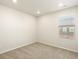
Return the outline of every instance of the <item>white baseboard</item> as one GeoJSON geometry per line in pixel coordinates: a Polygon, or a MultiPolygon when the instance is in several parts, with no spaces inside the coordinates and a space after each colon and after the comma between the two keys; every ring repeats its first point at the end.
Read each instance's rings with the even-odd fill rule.
{"type": "Polygon", "coordinates": [[[69,51],[73,52],[78,53],[78,51],[69,49],[62,47],[56,46],[52,44],[50,44],[46,42],[37,42],[43,44],[54,47],[63,49],[69,51]]]}
{"type": "MultiPolygon", "coordinates": [[[[79,53],[77,51],[68,49],[63,47],[59,47],[45,42],[37,42],[39,43],[43,44],[54,47],[64,49],[72,52],[79,53]]],[[[24,46],[27,46],[31,44],[36,43],[36,42],[32,42],[25,44],[14,48],[4,51],[0,52],[0,54],[1,54],[14,50],[18,48],[20,48],[24,46]]]]}
{"type": "Polygon", "coordinates": [[[29,43],[21,45],[22,46],[15,47],[1,52],[0,53],[1,54],[14,50],[18,48],[20,48],[24,46],[27,46],[36,42],[29,42],[29,43]]]}

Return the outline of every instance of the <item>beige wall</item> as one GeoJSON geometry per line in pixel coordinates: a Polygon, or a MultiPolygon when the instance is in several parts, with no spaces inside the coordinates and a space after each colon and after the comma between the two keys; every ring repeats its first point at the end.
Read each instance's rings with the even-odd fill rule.
{"type": "Polygon", "coordinates": [[[5,52],[19,47],[32,43],[36,41],[35,38],[36,40],[36,18],[33,16],[20,12],[13,9],[8,8],[0,5],[0,53],[4,53],[5,52]]]}
{"type": "Polygon", "coordinates": [[[77,7],[69,8],[70,9],[65,9],[61,11],[56,12],[49,14],[36,18],[33,16],[20,12],[10,8],[8,8],[4,6],[1,6],[0,4],[0,53],[3,53],[7,51],[15,49],[19,47],[27,45],[33,43],[37,41],[38,42],[44,43],[52,46],[56,46],[57,47],[66,49],[77,52],[77,7]],[[75,31],[76,39],[72,40],[68,39],[63,39],[59,37],[58,24],[59,23],[58,20],[60,16],[66,16],[64,15],[74,16],[75,18],[76,32],[75,31]]]}
{"type": "Polygon", "coordinates": [[[78,42],[77,37],[77,15],[78,17],[77,12],[78,14],[77,10],[77,6],[75,7],[74,7],[66,9],[59,11],[49,14],[42,16],[38,18],[38,32],[39,34],[38,35],[39,39],[38,37],[39,41],[39,42],[44,43],[49,45],[54,46],[61,48],[62,48],[73,51],[77,52],[77,40],[78,42]],[[76,29],[75,27],[76,30],[75,35],[76,35],[76,39],[73,40],[69,39],[63,39],[59,37],[59,33],[58,28],[59,23],[58,20],[59,22],[59,17],[61,17],[62,16],[74,16],[75,20],[76,29]]]}

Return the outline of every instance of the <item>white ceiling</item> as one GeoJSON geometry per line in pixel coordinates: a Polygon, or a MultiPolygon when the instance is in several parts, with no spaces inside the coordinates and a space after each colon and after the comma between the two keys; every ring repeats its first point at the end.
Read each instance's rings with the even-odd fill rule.
{"type": "Polygon", "coordinates": [[[52,12],[66,8],[72,7],[77,5],[78,3],[78,1],[76,0],[17,0],[17,3],[13,3],[12,0],[0,0],[0,4],[5,5],[9,7],[14,8],[23,12],[29,13],[30,14],[36,16],[40,16],[36,14],[38,13],[35,12],[39,9],[40,13],[41,11],[40,15],[46,14],[47,13],[52,12]],[[62,7],[59,7],[58,4],[60,3],[62,3],[66,6],[62,7]]]}

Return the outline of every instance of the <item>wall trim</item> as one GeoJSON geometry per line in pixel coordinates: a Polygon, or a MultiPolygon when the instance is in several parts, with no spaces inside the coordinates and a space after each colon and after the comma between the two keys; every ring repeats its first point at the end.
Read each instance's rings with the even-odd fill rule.
{"type": "Polygon", "coordinates": [[[78,53],[77,51],[68,49],[63,47],[59,47],[54,45],[48,44],[50,43],[40,42],[31,42],[26,44],[25,44],[21,46],[16,47],[5,51],[0,52],[0,54],[3,54],[11,51],[19,48],[23,48],[22,47],[31,45],[35,43],[38,43],[43,44],[48,46],[57,48],[66,50],[71,52],[78,53]]]}
{"type": "Polygon", "coordinates": [[[0,52],[0,54],[3,54],[11,51],[22,47],[30,45],[36,43],[34,42],[29,42],[29,43],[21,45],[22,46],[18,46],[14,48],[10,49],[0,52]]]}
{"type": "Polygon", "coordinates": [[[71,50],[66,48],[53,45],[48,43],[42,42],[37,42],[48,46],[57,48],[66,50],[72,52],[77,53],[79,52],[75,50],[71,50]]]}

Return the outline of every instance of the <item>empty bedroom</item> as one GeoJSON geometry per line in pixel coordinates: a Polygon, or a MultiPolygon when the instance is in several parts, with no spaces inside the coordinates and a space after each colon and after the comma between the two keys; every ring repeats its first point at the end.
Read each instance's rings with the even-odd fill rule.
{"type": "Polygon", "coordinates": [[[78,0],[0,0],[0,59],[78,59],[78,0]]]}

